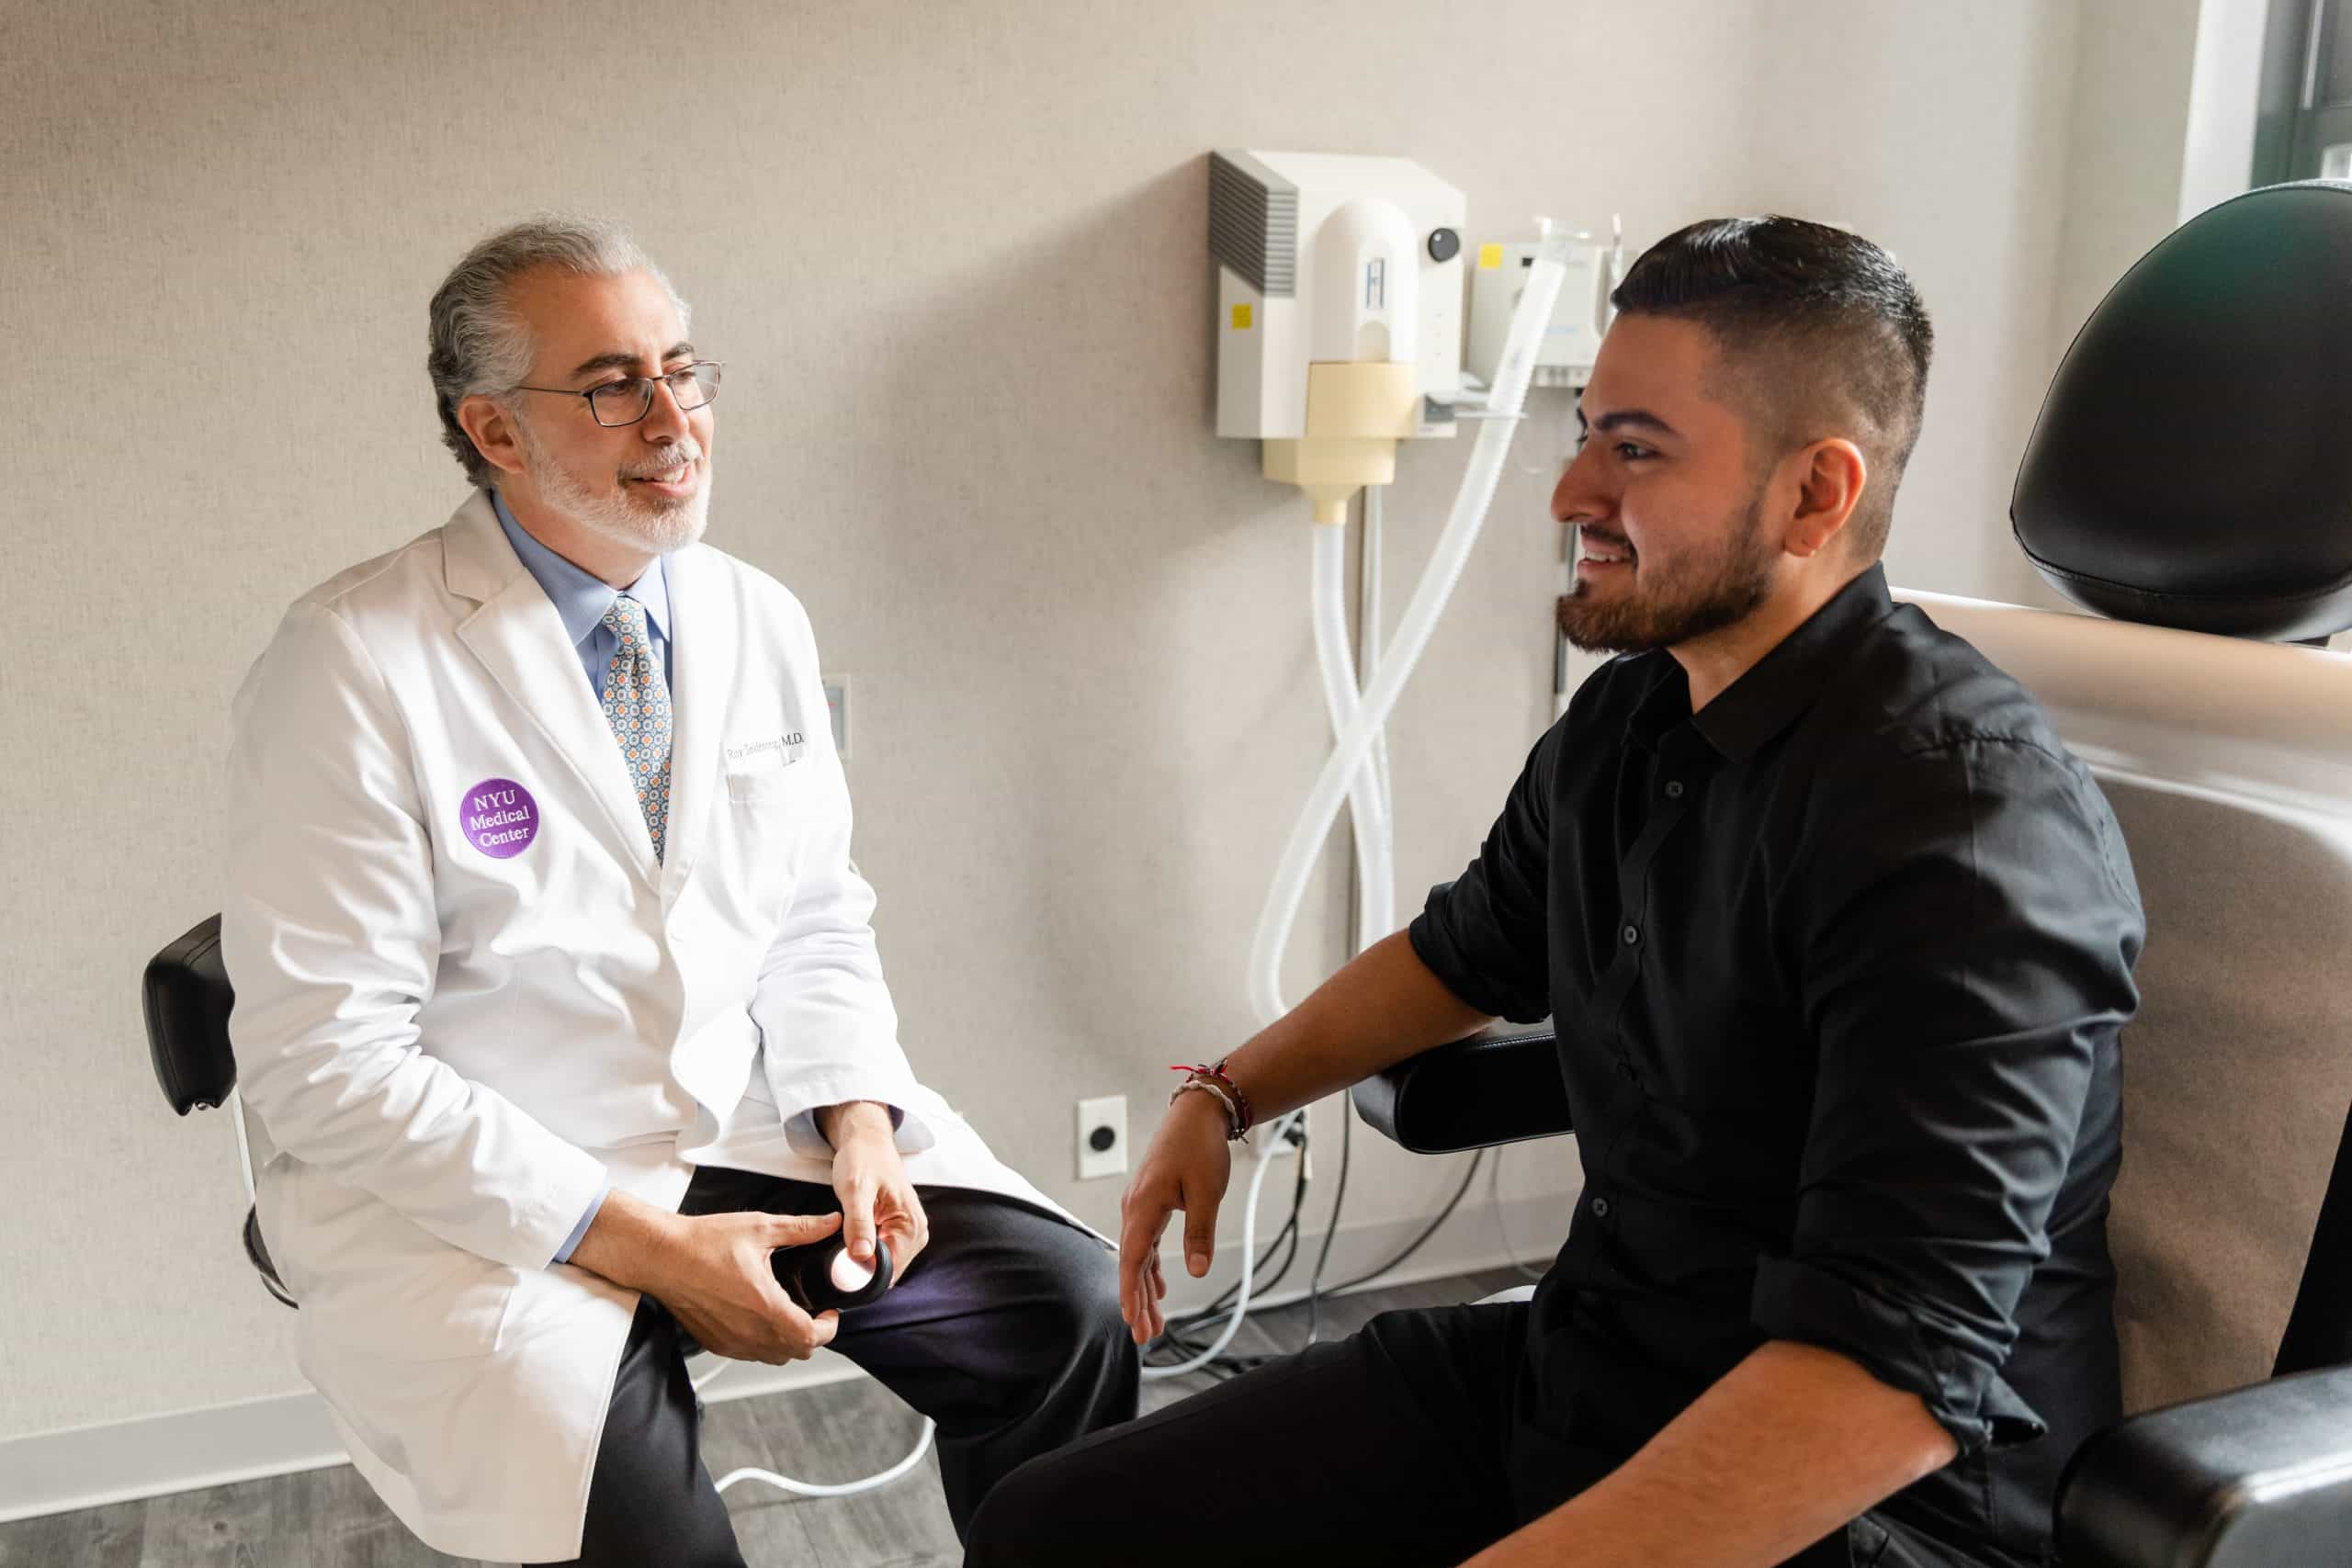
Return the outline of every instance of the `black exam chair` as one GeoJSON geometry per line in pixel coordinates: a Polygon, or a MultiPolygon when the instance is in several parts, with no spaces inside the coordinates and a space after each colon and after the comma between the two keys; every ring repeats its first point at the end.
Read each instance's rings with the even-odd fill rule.
{"type": "MultiPolygon", "coordinates": [[[[1903,593],[2033,690],[2101,783],[2125,831],[2149,916],[2140,1016],[2125,1032],[2125,1156],[2110,1215],[2128,1418],[2082,1446],[2061,1485],[2056,1534],[2064,1568],[2316,1568],[2352,1562],[2352,658],[2290,646],[2352,627],[2352,446],[2341,389],[2352,358],[2352,185],[2316,182],[2254,191],[2205,213],[2160,243],[2116,287],[2077,337],[2053,382],[2021,467],[2010,510],[2018,542],[2043,576],[2092,616],[1903,593]]],[[[1354,1103],[1374,1126],[1407,1148],[1434,1154],[1570,1130],[1552,1032],[1524,1030],[1444,1045],[1355,1088],[1354,1103]]]]}

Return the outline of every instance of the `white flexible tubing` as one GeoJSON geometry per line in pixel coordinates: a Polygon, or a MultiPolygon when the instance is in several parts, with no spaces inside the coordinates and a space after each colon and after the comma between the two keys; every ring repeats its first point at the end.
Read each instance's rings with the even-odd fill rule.
{"type": "Polygon", "coordinates": [[[1551,314],[1566,268],[1568,232],[1547,224],[1509,333],[1480,430],[1444,531],[1411,598],[1394,643],[1347,728],[1335,744],[1286,841],[1253,939],[1250,980],[1250,1002],[1261,1028],[1284,1015],[1279,971],[1315,857],[1336,816],[1340,803],[1424,650],[1489,509],[1532,375],[1534,344],[1551,314]]]}
{"type": "Polygon", "coordinates": [[[903,1477],[918,1465],[931,1448],[936,1423],[925,1417],[917,1445],[906,1457],[888,1470],[860,1481],[836,1484],[805,1483],[754,1467],[739,1468],[716,1482],[715,1490],[722,1494],[741,1481],[760,1482],[801,1495],[814,1497],[837,1497],[852,1495],[884,1486],[903,1477]]]}
{"type": "MultiPolygon", "coordinates": [[[[1424,650],[1487,516],[1533,369],[1536,337],[1550,321],[1569,256],[1569,237],[1541,218],[1538,251],[1510,324],[1479,434],[1445,526],[1397,629],[1397,654],[1376,675],[1342,730],[1292,829],[1253,937],[1249,991],[1261,1028],[1282,1016],[1282,952],[1289,943],[1315,856],[1358,772],[1424,650]]],[[[1224,1332],[1196,1357],[1172,1365],[1143,1368],[1145,1378],[1177,1378],[1218,1358],[1242,1328],[1259,1244],[1259,1198],[1273,1163],[1261,1154],[1242,1208],[1242,1279],[1224,1332]]],[[[1269,1139],[1281,1140],[1306,1112],[1296,1109],[1264,1128],[1269,1139]]],[[[1327,679],[1323,701],[1340,706],[1339,682],[1327,679]]],[[[1317,592],[1317,630],[1322,630],[1325,594],[1317,592]]]]}
{"type": "MultiPolygon", "coordinates": [[[[819,1483],[803,1482],[755,1467],[744,1467],[729,1472],[716,1483],[715,1490],[722,1494],[742,1480],[759,1482],[801,1495],[819,1497],[847,1496],[880,1488],[904,1476],[919,1463],[932,1444],[936,1424],[926,1416],[917,1444],[910,1453],[890,1468],[858,1481],[841,1483],[819,1483]]],[[[715,1364],[698,1378],[690,1378],[691,1386],[697,1396],[733,1362],[706,1351],[715,1364]]]]}
{"type": "MultiPolygon", "coordinates": [[[[1547,323],[1566,271],[1568,235],[1540,218],[1540,247],[1510,328],[1481,429],[1443,533],[1407,609],[1392,658],[1380,666],[1339,738],[1284,847],[1252,942],[1250,998],[1262,1028],[1286,1012],[1280,992],[1280,966],[1317,851],[1426,645],[1489,509],[1532,375],[1534,343],[1547,323]]],[[[1261,1155],[1246,1201],[1238,1298],[1224,1330],[1207,1349],[1182,1363],[1143,1371],[1147,1379],[1172,1377],[1193,1370],[1224,1352],[1247,1314],[1254,1264],[1257,1205],[1272,1158],[1261,1155]]],[[[1266,1129],[1270,1140],[1282,1140],[1304,1113],[1303,1109],[1280,1117],[1266,1129]]],[[[1327,705],[1343,704],[1340,684],[1326,678],[1327,705]]],[[[1325,594],[1316,594],[1317,626],[1321,630],[1325,594]]]]}
{"type": "MultiPolygon", "coordinates": [[[[797,1495],[816,1497],[847,1496],[878,1489],[904,1476],[920,1462],[933,1442],[936,1423],[925,1417],[914,1450],[889,1469],[854,1482],[837,1483],[807,1483],[756,1467],[738,1468],[716,1483],[715,1491],[722,1493],[741,1481],[763,1483],[797,1495]]],[[[707,1351],[696,1352],[707,1356],[713,1366],[698,1377],[690,1377],[691,1387],[697,1397],[734,1362],[707,1351]]]]}
{"type": "MultiPolygon", "coordinates": [[[[1396,930],[1395,811],[1385,725],[1374,735],[1371,772],[1379,811],[1378,865],[1359,874],[1364,892],[1360,900],[1357,950],[1361,952],[1396,930]]],[[[1382,486],[1364,490],[1363,548],[1364,562],[1360,620],[1362,681],[1367,684],[1376,676],[1381,654],[1383,538],[1382,486]]]]}
{"type": "MultiPolygon", "coordinates": [[[[1342,734],[1361,703],[1346,640],[1344,570],[1345,540],[1343,529],[1317,524],[1314,528],[1313,623],[1317,660],[1333,740],[1342,734]]],[[[1355,951],[1369,944],[1361,933],[1374,925],[1375,889],[1385,882],[1389,883],[1383,847],[1389,822],[1386,802],[1381,798],[1375,769],[1368,763],[1350,781],[1349,807],[1354,849],[1363,891],[1360,898],[1359,932],[1355,951]]]]}

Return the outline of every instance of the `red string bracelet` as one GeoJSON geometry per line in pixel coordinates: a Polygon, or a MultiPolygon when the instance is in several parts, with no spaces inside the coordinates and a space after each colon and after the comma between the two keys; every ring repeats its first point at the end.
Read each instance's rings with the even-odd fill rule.
{"type": "Polygon", "coordinates": [[[1254,1123],[1254,1116],[1248,1099],[1226,1071],[1225,1058],[1216,1064],[1171,1065],[1170,1069],[1188,1074],[1185,1085],[1180,1086],[1179,1094],[1197,1081],[1212,1090],[1222,1090],[1216,1097],[1226,1102],[1231,1123],[1229,1139],[1242,1140],[1254,1123]]]}

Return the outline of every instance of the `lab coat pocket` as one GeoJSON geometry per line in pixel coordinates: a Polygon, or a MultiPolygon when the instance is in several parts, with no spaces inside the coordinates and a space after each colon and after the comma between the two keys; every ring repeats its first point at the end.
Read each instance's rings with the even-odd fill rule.
{"type": "Polygon", "coordinates": [[[305,1314],[312,1316],[322,1347],[335,1356],[414,1364],[488,1357],[499,1350],[514,1293],[514,1270],[469,1256],[458,1270],[438,1270],[435,1276],[409,1281],[377,1276],[360,1292],[337,1292],[303,1302],[305,1314]]]}
{"type": "Polygon", "coordinates": [[[768,765],[729,769],[726,774],[727,792],[730,805],[757,806],[786,803],[797,797],[808,772],[807,764],[796,758],[788,761],[778,760],[770,761],[768,765]]]}
{"type": "Polygon", "coordinates": [[[298,1258],[303,1337],[329,1358],[412,1364],[485,1357],[498,1348],[518,1271],[444,1242],[363,1190],[297,1162],[283,1197],[288,1254],[298,1258]]]}

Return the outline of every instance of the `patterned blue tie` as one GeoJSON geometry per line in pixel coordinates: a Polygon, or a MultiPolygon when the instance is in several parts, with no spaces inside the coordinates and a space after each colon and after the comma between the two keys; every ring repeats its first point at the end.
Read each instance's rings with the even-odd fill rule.
{"type": "Polygon", "coordinates": [[[659,862],[664,855],[667,810],[670,799],[673,721],[670,694],[653,660],[645,607],[625,592],[616,597],[601,622],[616,635],[617,646],[606,671],[602,706],[624,754],[659,862]]]}

